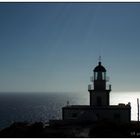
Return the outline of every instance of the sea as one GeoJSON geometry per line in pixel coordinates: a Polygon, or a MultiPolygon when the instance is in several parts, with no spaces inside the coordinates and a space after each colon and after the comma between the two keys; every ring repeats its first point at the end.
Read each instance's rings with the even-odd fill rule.
{"type": "MultiPolygon", "coordinates": [[[[68,105],[66,104],[73,105],[89,105],[89,94],[87,93],[71,93],[65,92],[67,93],[51,92],[38,92],[26,93],[18,92],[14,93],[10,92],[8,93],[0,93],[0,129],[2,129],[11,125],[12,123],[17,122],[30,122],[28,123],[40,122],[47,123],[49,120],[54,119],[62,119],[62,107],[68,105]]],[[[137,98],[140,98],[140,93],[138,92],[111,92],[110,97],[110,104],[113,105],[117,105],[120,103],[128,104],[130,101],[131,105],[131,120],[137,120],[137,109],[138,111],[137,104],[137,98]]]]}

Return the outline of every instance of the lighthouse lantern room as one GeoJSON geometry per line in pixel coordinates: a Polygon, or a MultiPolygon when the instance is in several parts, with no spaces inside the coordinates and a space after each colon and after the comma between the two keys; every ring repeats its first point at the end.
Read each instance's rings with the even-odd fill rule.
{"type": "Polygon", "coordinates": [[[106,68],[105,70],[104,65],[103,67],[100,60],[98,63],[98,66],[95,67],[93,71],[94,75],[94,77],[92,81],[93,82],[92,85],[87,86],[89,87],[88,89],[90,96],[90,105],[93,106],[105,106],[109,105],[109,96],[111,89],[111,85],[109,85],[109,89],[107,89],[106,84],[107,80],[106,79],[106,68]],[[92,87],[94,88],[91,88],[92,87]]]}

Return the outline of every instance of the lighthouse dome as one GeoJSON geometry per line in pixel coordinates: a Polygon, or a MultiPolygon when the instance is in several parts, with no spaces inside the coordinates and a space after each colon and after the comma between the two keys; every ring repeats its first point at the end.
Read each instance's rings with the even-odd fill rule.
{"type": "Polygon", "coordinates": [[[102,72],[106,72],[106,69],[101,65],[101,61],[100,63],[99,61],[98,66],[95,67],[93,71],[96,72],[100,72],[98,71],[102,72]]]}

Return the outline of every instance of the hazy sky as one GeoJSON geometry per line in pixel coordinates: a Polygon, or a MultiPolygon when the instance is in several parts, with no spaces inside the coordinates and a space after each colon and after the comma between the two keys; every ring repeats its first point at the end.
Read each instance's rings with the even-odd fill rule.
{"type": "Polygon", "coordinates": [[[92,71],[97,64],[100,53],[102,57],[102,64],[106,67],[108,77],[109,75],[113,91],[140,91],[140,3],[0,3],[0,91],[21,91],[25,92],[32,91],[79,92],[83,92],[88,93],[87,88],[90,83],[90,77],[93,73],[92,71]]]}

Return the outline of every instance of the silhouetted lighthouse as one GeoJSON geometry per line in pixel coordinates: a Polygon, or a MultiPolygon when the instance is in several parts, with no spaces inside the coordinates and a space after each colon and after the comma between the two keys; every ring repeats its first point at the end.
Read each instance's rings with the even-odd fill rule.
{"type": "Polygon", "coordinates": [[[101,60],[99,59],[98,65],[94,68],[93,72],[93,76],[91,78],[92,84],[90,85],[88,85],[88,89],[90,96],[90,101],[89,105],[68,105],[62,108],[62,119],[70,123],[74,120],[74,122],[77,121],[81,121],[81,123],[85,121],[91,121],[91,123],[93,122],[107,120],[119,123],[126,123],[130,122],[131,118],[131,108],[130,103],[126,104],[120,103],[117,105],[110,105],[110,97],[111,85],[107,86],[106,82],[107,84],[108,79],[106,75],[106,70],[103,65],[102,67],[101,60]]]}
{"type": "Polygon", "coordinates": [[[107,90],[106,83],[108,81],[106,77],[106,70],[102,65],[100,60],[99,59],[98,66],[95,67],[93,71],[94,76],[92,77],[91,78],[92,83],[93,81],[93,85],[90,85],[89,84],[88,89],[90,96],[90,105],[93,106],[109,106],[109,97],[110,99],[109,95],[111,90],[111,86],[110,84],[108,89],[107,90]]]}

